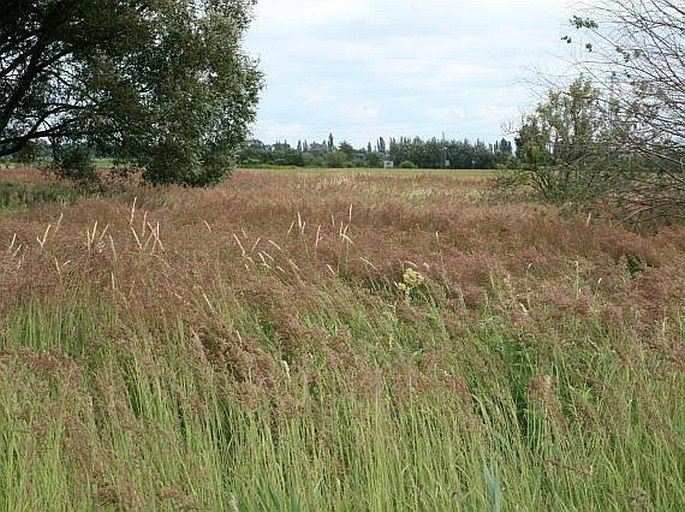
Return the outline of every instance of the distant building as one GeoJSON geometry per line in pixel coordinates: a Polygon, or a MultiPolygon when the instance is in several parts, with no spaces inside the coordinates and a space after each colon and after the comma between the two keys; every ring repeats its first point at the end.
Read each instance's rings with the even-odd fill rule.
{"type": "Polygon", "coordinates": [[[394,167],[394,162],[391,160],[383,160],[383,168],[386,169],[393,169],[394,167]]]}

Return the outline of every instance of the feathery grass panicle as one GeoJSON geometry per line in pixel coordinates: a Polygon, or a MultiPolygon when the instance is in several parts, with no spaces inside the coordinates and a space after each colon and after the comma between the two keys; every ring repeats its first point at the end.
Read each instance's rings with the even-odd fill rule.
{"type": "Polygon", "coordinates": [[[562,217],[552,208],[526,204],[493,205],[482,200],[483,180],[444,173],[286,173],[238,172],[230,182],[213,190],[142,189],[107,198],[83,198],[73,205],[46,203],[0,215],[0,508],[4,510],[556,510],[678,510],[684,506],[685,356],[685,229],[674,227],[640,235],[586,216],[562,217]]]}

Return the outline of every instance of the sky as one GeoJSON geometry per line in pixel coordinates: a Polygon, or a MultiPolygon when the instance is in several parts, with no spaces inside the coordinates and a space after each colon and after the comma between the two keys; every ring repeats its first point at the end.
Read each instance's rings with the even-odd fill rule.
{"type": "Polygon", "coordinates": [[[492,142],[504,136],[512,140],[511,127],[524,111],[533,109],[541,97],[537,71],[553,74],[560,73],[568,56],[560,37],[569,33],[568,21],[574,11],[568,0],[259,0],[255,10],[255,18],[243,42],[246,52],[259,60],[266,86],[261,98],[252,135],[266,143],[286,140],[294,145],[298,140],[321,141],[332,131],[336,142],[347,141],[359,148],[382,137],[441,137],[492,142]]]}

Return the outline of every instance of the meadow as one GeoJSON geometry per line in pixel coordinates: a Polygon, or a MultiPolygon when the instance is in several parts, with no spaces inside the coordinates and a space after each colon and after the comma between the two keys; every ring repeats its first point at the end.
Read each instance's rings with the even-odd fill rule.
{"type": "MultiPolygon", "coordinates": [[[[214,189],[130,188],[109,197],[36,198],[25,207],[8,201],[0,212],[0,509],[11,511],[62,510],[393,511],[408,510],[673,511],[685,509],[685,228],[676,226],[640,233],[587,214],[563,215],[553,207],[524,203],[499,204],[488,200],[486,174],[454,172],[288,171],[238,171],[223,185],[214,189]]],[[[1,171],[0,186],[48,187],[53,185],[35,171],[17,168],[1,171]]]]}

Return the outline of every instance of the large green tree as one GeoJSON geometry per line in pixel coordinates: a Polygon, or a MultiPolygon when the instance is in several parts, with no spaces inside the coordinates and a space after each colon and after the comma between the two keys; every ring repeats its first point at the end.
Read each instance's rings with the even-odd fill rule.
{"type": "Polygon", "coordinates": [[[263,80],[256,64],[241,48],[242,38],[251,18],[254,0],[1,0],[0,5],[0,156],[18,152],[31,140],[49,138],[58,157],[67,149],[96,147],[142,168],[144,177],[153,183],[178,183],[194,186],[216,183],[226,176],[232,166],[236,149],[246,139],[263,80]]]}

